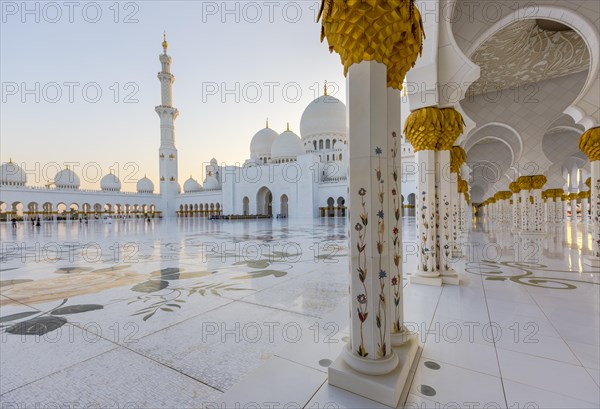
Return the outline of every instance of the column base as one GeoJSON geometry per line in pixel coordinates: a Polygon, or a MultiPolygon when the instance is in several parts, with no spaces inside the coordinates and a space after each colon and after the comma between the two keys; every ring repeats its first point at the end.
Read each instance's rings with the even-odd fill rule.
{"type": "Polygon", "coordinates": [[[417,275],[411,275],[410,279],[410,283],[413,284],[427,285],[434,286],[442,286],[443,282],[442,278],[441,276],[433,277],[429,277],[417,275]]]}
{"type": "Polygon", "coordinates": [[[455,270],[452,269],[447,271],[441,272],[442,283],[448,285],[459,285],[460,283],[459,275],[458,274],[455,270]]]}
{"type": "Polygon", "coordinates": [[[600,267],[600,257],[590,256],[584,256],[583,259],[583,264],[592,267],[600,267]]]}
{"type": "Polygon", "coordinates": [[[343,352],[328,369],[328,380],[329,384],[391,407],[396,407],[402,396],[406,396],[410,383],[409,374],[419,348],[418,339],[417,334],[410,334],[406,343],[399,347],[391,347],[398,358],[399,363],[393,371],[385,375],[365,375],[355,370],[347,364],[344,357],[346,351],[343,352]]]}

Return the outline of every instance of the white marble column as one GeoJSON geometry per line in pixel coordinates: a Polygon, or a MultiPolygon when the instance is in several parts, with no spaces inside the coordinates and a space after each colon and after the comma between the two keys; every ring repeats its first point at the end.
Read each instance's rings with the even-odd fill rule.
{"type": "Polygon", "coordinates": [[[456,271],[454,271],[450,264],[452,257],[452,248],[454,244],[453,237],[452,214],[452,193],[451,193],[453,186],[450,180],[454,175],[450,172],[450,150],[441,150],[436,152],[436,193],[438,200],[438,208],[437,206],[438,218],[437,223],[439,227],[437,232],[438,238],[437,242],[438,266],[441,275],[457,277],[456,271]]]}
{"type": "Polygon", "coordinates": [[[592,235],[592,256],[584,258],[584,264],[595,267],[600,267],[600,160],[593,160],[591,163],[591,180],[590,203],[591,213],[592,235]]]}
{"type": "Polygon", "coordinates": [[[571,193],[569,196],[570,205],[571,213],[570,221],[573,222],[577,222],[578,218],[577,217],[577,196],[579,196],[575,193],[571,193]]]}
{"type": "Polygon", "coordinates": [[[401,183],[401,91],[388,87],[387,92],[388,126],[387,133],[389,154],[387,179],[389,179],[387,200],[388,208],[387,213],[390,226],[386,229],[389,248],[389,274],[391,278],[391,338],[392,346],[400,346],[407,341],[409,333],[404,325],[403,292],[402,228],[402,213],[403,209],[401,183]]]}
{"type": "Polygon", "coordinates": [[[529,231],[530,212],[529,191],[526,189],[522,189],[520,192],[520,213],[521,217],[520,230],[523,231],[529,231]]]}
{"type": "Polygon", "coordinates": [[[435,150],[422,150],[415,153],[415,160],[419,170],[417,182],[416,209],[417,238],[418,242],[419,250],[416,275],[423,278],[439,278],[440,274],[437,268],[437,258],[436,249],[437,245],[436,212],[435,165],[435,150]]]}
{"type": "Polygon", "coordinates": [[[512,231],[515,232],[519,231],[521,228],[521,214],[520,210],[521,210],[519,201],[520,197],[520,188],[516,182],[513,182],[509,185],[512,192],[512,231]]]}
{"type": "Polygon", "coordinates": [[[580,193],[579,197],[581,202],[581,206],[582,216],[581,222],[584,224],[588,224],[589,222],[589,201],[587,197],[587,192],[582,192],[583,194],[580,193]]]}
{"type": "Polygon", "coordinates": [[[390,249],[386,232],[386,221],[389,220],[387,198],[389,193],[388,160],[390,153],[388,146],[387,70],[384,64],[366,61],[350,66],[347,79],[349,132],[348,145],[350,164],[349,168],[350,222],[351,229],[350,240],[351,257],[350,268],[351,321],[350,330],[350,341],[344,357],[346,363],[356,371],[371,375],[382,375],[390,372],[398,365],[398,358],[391,348],[391,330],[392,326],[391,307],[390,249]]]}
{"type": "Polygon", "coordinates": [[[541,189],[531,189],[531,196],[533,199],[533,203],[531,207],[529,230],[533,232],[540,233],[543,231],[543,209],[542,211],[543,201],[541,195],[541,189]]]}

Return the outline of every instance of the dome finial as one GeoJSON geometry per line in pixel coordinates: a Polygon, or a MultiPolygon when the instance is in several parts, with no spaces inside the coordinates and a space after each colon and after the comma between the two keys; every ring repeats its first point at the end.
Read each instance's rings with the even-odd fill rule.
{"type": "Polygon", "coordinates": [[[266,118],[266,128],[269,128],[269,120],[270,119],[266,118]]]}
{"type": "Polygon", "coordinates": [[[166,31],[164,31],[163,36],[163,41],[162,46],[166,54],[166,51],[168,47],[168,43],[166,39],[166,31]]]}
{"type": "Polygon", "coordinates": [[[327,96],[328,95],[327,90],[327,80],[325,80],[324,85],[324,96],[327,96]]]}
{"type": "Polygon", "coordinates": [[[287,122],[287,130],[289,133],[290,129],[289,122],[287,122]]]}
{"type": "Polygon", "coordinates": [[[9,162],[7,163],[12,164],[13,163],[12,160],[12,158],[9,158],[9,162]]]}

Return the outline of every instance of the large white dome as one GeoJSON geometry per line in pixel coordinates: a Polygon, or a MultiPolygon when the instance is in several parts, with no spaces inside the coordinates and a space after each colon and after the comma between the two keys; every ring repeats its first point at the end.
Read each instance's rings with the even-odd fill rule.
{"type": "Polygon", "coordinates": [[[145,177],[139,180],[138,181],[136,186],[138,194],[139,193],[153,193],[154,191],[154,185],[152,181],[145,176],[143,176],[145,177]]]}
{"type": "Polygon", "coordinates": [[[271,156],[272,160],[284,158],[295,158],[299,155],[305,154],[305,150],[302,142],[299,136],[292,132],[288,130],[279,135],[272,145],[271,152],[271,156]]]}
{"type": "Polygon", "coordinates": [[[279,135],[277,132],[267,127],[257,132],[253,137],[251,141],[250,148],[251,154],[255,154],[257,157],[261,157],[270,155],[273,142],[274,142],[279,135]]]}
{"type": "Polygon", "coordinates": [[[220,189],[220,186],[218,181],[216,177],[211,174],[209,174],[205,179],[203,184],[204,188],[204,190],[216,190],[220,189]]]}
{"type": "Polygon", "coordinates": [[[7,162],[9,163],[4,163],[0,168],[0,184],[18,186],[24,186],[27,180],[25,172],[16,164],[11,161],[7,162]]]}
{"type": "Polygon", "coordinates": [[[302,116],[300,126],[300,131],[303,139],[316,135],[323,134],[346,135],[346,108],[345,104],[336,98],[328,95],[324,95],[311,102],[305,110],[302,116]]]}
{"type": "Polygon", "coordinates": [[[79,189],[80,185],[80,179],[78,175],[70,169],[66,168],[66,169],[59,171],[56,175],[54,179],[54,183],[57,188],[62,189],[79,189]]]}
{"type": "Polygon", "coordinates": [[[122,186],[121,182],[117,176],[111,173],[111,174],[106,175],[101,179],[100,186],[103,191],[120,191],[122,186]]]}
{"type": "Polygon", "coordinates": [[[193,179],[191,175],[190,178],[184,183],[183,188],[185,193],[193,193],[202,191],[202,186],[194,179],[193,179]]]}

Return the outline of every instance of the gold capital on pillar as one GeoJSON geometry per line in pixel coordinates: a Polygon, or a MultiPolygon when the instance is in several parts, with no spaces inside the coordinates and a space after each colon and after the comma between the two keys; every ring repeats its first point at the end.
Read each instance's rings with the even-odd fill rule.
{"type": "Polygon", "coordinates": [[[406,74],[414,65],[422,51],[424,34],[422,22],[420,13],[413,0],[360,1],[336,0],[322,0],[317,20],[321,20],[322,24],[321,33],[321,41],[327,38],[330,51],[338,53],[344,66],[344,74],[347,75],[350,65],[364,61],[376,61],[387,65],[387,86],[400,90],[406,74]]]}
{"type": "Polygon", "coordinates": [[[451,173],[459,173],[461,167],[466,161],[467,156],[465,151],[462,147],[458,146],[453,146],[451,150],[451,173]]]}
{"type": "Polygon", "coordinates": [[[532,189],[532,185],[533,181],[531,176],[522,176],[517,179],[517,184],[518,184],[521,191],[523,190],[527,190],[528,191],[532,189]]]}
{"type": "Polygon", "coordinates": [[[531,177],[531,183],[532,189],[542,189],[545,184],[546,184],[547,180],[546,176],[542,175],[535,175],[531,177]]]}
{"type": "Polygon", "coordinates": [[[580,138],[579,145],[579,149],[586,154],[591,162],[600,160],[600,127],[596,127],[590,129],[583,134],[580,138]]]}
{"type": "Polygon", "coordinates": [[[520,193],[521,188],[518,182],[513,182],[509,184],[509,189],[510,189],[512,193],[520,193]]]}
{"type": "Polygon", "coordinates": [[[443,131],[443,115],[440,109],[436,107],[425,107],[412,112],[406,120],[404,131],[406,138],[411,144],[416,152],[427,150],[435,151],[437,148],[438,141],[443,131]]]}
{"type": "Polygon", "coordinates": [[[445,150],[451,150],[454,143],[463,132],[464,126],[464,121],[462,115],[455,108],[445,108],[441,109],[443,120],[443,132],[438,142],[436,150],[440,151],[445,150]]]}

